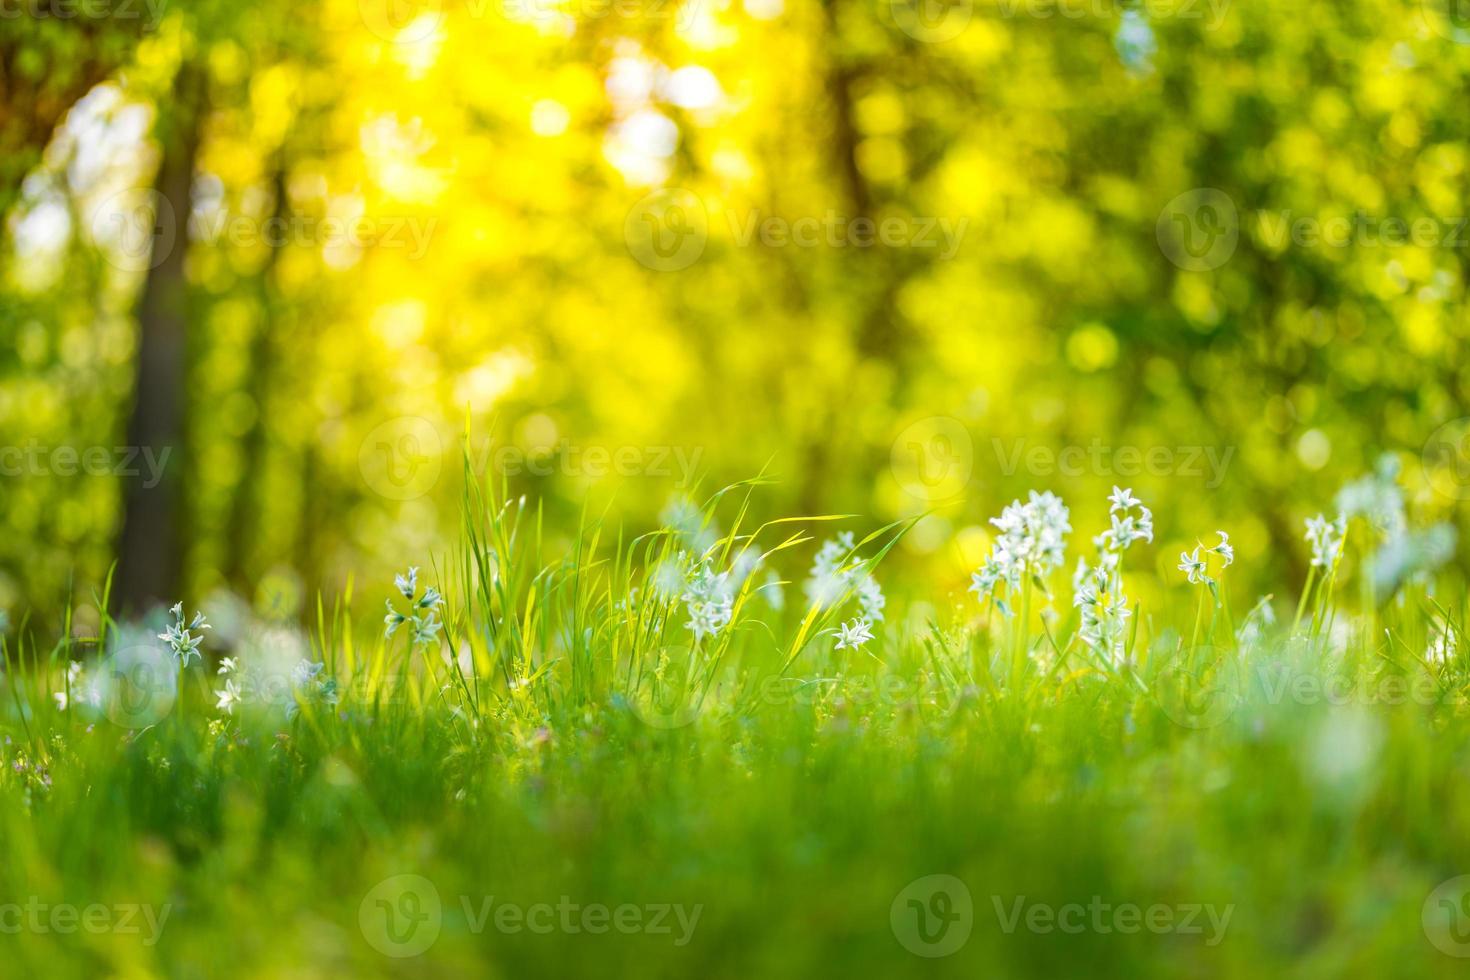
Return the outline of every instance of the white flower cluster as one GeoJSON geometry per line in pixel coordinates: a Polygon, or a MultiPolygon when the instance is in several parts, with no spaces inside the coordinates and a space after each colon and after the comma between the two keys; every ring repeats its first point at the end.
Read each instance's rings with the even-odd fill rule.
{"type": "Polygon", "coordinates": [[[1122,663],[1125,655],[1125,624],[1131,614],[1121,574],[1122,554],[1138,540],[1153,541],[1152,512],[1132,495],[1132,491],[1115,486],[1109,498],[1111,527],[1093,539],[1098,551],[1097,563],[1091,567],[1080,557],[1073,581],[1074,590],[1073,603],[1079,609],[1081,618],[1079,634],[1086,644],[1115,665],[1122,663]]]}
{"type": "Polygon", "coordinates": [[[1312,548],[1313,555],[1311,563],[1312,567],[1332,568],[1341,552],[1346,533],[1347,517],[1342,514],[1330,522],[1325,519],[1325,515],[1320,514],[1306,520],[1306,539],[1312,548]]]}
{"type": "Polygon", "coordinates": [[[67,667],[65,689],[51,693],[59,711],[67,711],[72,703],[85,704],[95,708],[101,708],[103,701],[102,689],[96,679],[88,676],[81,661],[71,661],[67,667]]]}
{"type": "Polygon", "coordinates": [[[224,678],[224,686],[216,691],[217,709],[232,715],[237,706],[253,702],[265,705],[283,703],[288,718],[294,718],[303,702],[335,706],[340,699],[335,679],[323,676],[324,664],[302,658],[297,661],[284,679],[240,663],[236,658],[222,658],[217,674],[224,678]]]}
{"type": "Polygon", "coordinates": [[[858,606],[859,615],[830,632],[837,637],[836,649],[858,649],[873,639],[872,625],[883,620],[886,598],[880,586],[871,573],[867,562],[854,556],[856,548],[853,532],[845,531],[824,542],[816,555],[803,589],[812,605],[821,610],[827,610],[852,595],[858,606]]]}
{"type": "Polygon", "coordinates": [[[728,571],[715,573],[709,559],[704,559],[695,568],[686,581],[682,599],[688,610],[690,618],[685,627],[692,631],[697,642],[708,636],[715,636],[729,624],[733,615],[734,588],[728,571]]]}
{"type": "MultiPolygon", "coordinates": [[[[1043,576],[1065,561],[1066,536],[1071,530],[1068,510],[1062,500],[1050,492],[1038,493],[1031,491],[1026,503],[1017,500],[1005,508],[1001,516],[990,521],[1001,531],[991,554],[973,575],[971,589],[981,601],[993,593],[997,585],[1003,584],[1008,591],[1017,589],[1028,576],[1043,576]]],[[[1004,615],[1011,615],[1008,603],[1002,597],[995,600],[1004,615]]]]}
{"type": "Polygon", "coordinates": [[[159,639],[166,641],[185,668],[188,664],[191,657],[200,658],[198,648],[203,638],[202,633],[196,637],[192,631],[212,629],[201,612],[197,612],[192,620],[185,627],[183,613],[183,603],[176,603],[169,611],[174,617],[174,623],[167,627],[165,632],[157,635],[159,639]]]}
{"type": "Polygon", "coordinates": [[[1403,495],[1397,483],[1400,467],[1398,459],[1391,454],[1384,454],[1379,460],[1374,473],[1347,484],[1339,491],[1336,501],[1339,512],[1346,520],[1361,515],[1381,532],[1391,536],[1400,533],[1408,526],[1403,495]]]}
{"type": "Polygon", "coordinates": [[[1426,576],[1452,557],[1456,541],[1454,526],[1443,523],[1420,529],[1411,529],[1408,524],[1403,493],[1397,482],[1401,466],[1396,456],[1387,453],[1380,459],[1373,473],[1345,485],[1336,497],[1340,518],[1324,531],[1309,521],[1307,539],[1313,545],[1315,566],[1320,555],[1327,565],[1338,557],[1348,522],[1359,516],[1376,531],[1380,544],[1370,560],[1368,571],[1377,590],[1383,594],[1391,593],[1406,581],[1426,576]],[[1314,533],[1322,540],[1321,546],[1314,538],[1314,533]]]}
{"type": "Polygon", "coordinates": [[[385,600],[387,611],[385,618],[385,638],[392,638],[398,628],[406,623],[410,625],[413,646],[426,646],[436,641],[438,633],[442,626],[437,613],[444,600],[437,588],[430,586],[426,588],[422,596],[417,598],[418,567],[411,567],[406,574],[395,577],[395,587],[409,603],[407,614],[396,611],[392,600],[385,600]]]}

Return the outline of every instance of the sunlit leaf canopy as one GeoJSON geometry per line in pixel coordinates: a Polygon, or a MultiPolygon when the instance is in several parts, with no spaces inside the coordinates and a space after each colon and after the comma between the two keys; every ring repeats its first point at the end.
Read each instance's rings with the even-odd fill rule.
{"type": "MultiPolygon", "coordinates": [[[[144,6],[144,21],[1,22],[7,103],[0,424],[7,447],[123,447],[136,397],[140,299],[163,239],[139,255],[117,213],[145,208],[170,141],[196,136],[181,306],[188,324],[180,381],[186,425],[165,468],[179,490],[183,587],[192,596],[225,587],[288,608],[439,548],[457,523],[461,448],[547,507],[547,524],[570,535],[583,511],[650,528],[672,498],[765,473],[761,516],[845,512],[871,524],[928,513],[888,562],[937,602],[958,592],[987,542],[986,519],[1032,486],[1067,498],[1079,535],[1101,530],[1112,484],[1131,485],[1159,515],[1152,565],[1225,526],[1239,547],[1242,589],[1269,589],[1304,572],[1303,522],[1384,451],[1400,453],[1414,508],[1433,518],[1465,519],[1417,461],[1438,426],[1466,414],[1466,195],[1470,35],[1433,2],[961,3],[935,8],[874,0],[674,0],[280,4],[144,6]],[[1233,237],[1227,258],[1178,251],[1170,216],[1206,191],[1222,195],[1233,237]],[[678,233],[691,220],[700,236],[696,257],[650,252],[646,231],[678,233]],[[1291,230],[1301,220],[1369,228],[1334,245],[1291,230]],[[1438,233],[1385,239],[1383,222],[1423,220],[1438,233]],[[1158,462],[1122,473],[1117,452],[1127,447],[1158,462]],[[197,114],[180,105],[181,78],[197,79],[197,114]],[[936,484],[914,469],[950,466],[936,484]]],[[[43,610],[92,593],[116,556],[125,495],[115,474],[67,473],[49,458],[0,482],[0,602],[43,610]]]]}

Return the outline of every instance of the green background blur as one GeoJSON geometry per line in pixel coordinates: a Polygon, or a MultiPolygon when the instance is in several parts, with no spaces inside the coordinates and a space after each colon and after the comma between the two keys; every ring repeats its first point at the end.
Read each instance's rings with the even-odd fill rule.
{"type": "Polygon", "coordinates": [[[986,519],[1031,486],[1063,494],[1081,534],[1099,531],[1111,485],[1131,485],[1157,512],[1154,565],[1219,526],[1232,531],[1241,591],[1292,588],[1306,570],[1300,523],[1385,451],[1400,454],[1413,510],[1464,524],[1467,309],[1470,21],[1435,0],[919,3],[860,0],[640,0],[252,3],[99,0],[92,8],[1,18],[0,466],[0,606],[54,617],[71,593],[85,606],[116,559],[121,608],[228,588],[277,613],[444,549],[457,529],[462,434],[478,464],[545,503],[550,527],[570,536],[584,506],[645,528],[696,478],[702,491],[763,472],[776,480],[756,501],[763,516],[847,512],[878,522],[930,512],[889,561],[936,600],[961,588],[986,544],[986,519]],[[145,452],[167,464],[151,487],[145,452]]]}

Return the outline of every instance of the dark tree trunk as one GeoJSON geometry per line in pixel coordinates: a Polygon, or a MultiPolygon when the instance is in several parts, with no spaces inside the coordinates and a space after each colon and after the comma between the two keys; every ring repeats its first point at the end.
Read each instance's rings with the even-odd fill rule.
{"type": "MultiPolygon", "coordinates": [[[[241,595],[248,595],[252,575],[260,570],[255,566],[256,546],[265,511],[260,488],[270,452],[270,402],[277,383],[278,342],[276,322],[283,311],[275,276],[276,263],[287,243],[283,241],[273,245],[257,277],[260,317],[250,348],[246,376],[247,391],[255,407],[255,416],[241,443],[245,459],[244,474],[232,498],[229,529],[229,578],[241,595]]],[[[283,150],[275,160],[272,186],[274,197],[273,218],[288,219],[290,210],[287,186],[287,167],[283,150]]]]}
{"type": "Polygon", "coordinates": [[[135,405],[127,431],[127,444],[160,455],[168,451],[168,466],[157,486],[148,486],[146,476],[124,477],[125,509],[115,590],[122,612],[140,613],[157,604],[170,604],[179,598],[183,544],[180,481],[187,462],[183,450],[187,320],[185,266],[192,178],[199,143],[202,79],[199,69],[186,64],[176,77],[173,104],[160,107],[159,137],[164,155],[153,186],[160,200],[154,249],[170,246],[163,255],[154,253],[139,304],[140,341],[136,369],[135,405]]]}

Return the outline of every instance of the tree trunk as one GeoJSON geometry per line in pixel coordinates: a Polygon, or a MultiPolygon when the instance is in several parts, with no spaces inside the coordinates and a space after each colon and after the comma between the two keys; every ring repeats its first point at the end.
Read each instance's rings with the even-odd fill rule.
{"type": "MultiPolygon", "coordinates": [[[[260,571],[255,565],[256,544],[266,511],[262,498],[261,474],[265,473],[271,448],[269,414],[272,397],[277,385],[279,345],[276,324],[283,307],[275,277],[276,264],[287,242],[274,243],[257,277],[260,317],[250,346],[245,374],[248,393],[255,407],[255,417],[241,441],[245,463],[241,480],[232,498],[229,528],[228,578],[241,595],[249,595],[252,576],[260,571]]],[[[287,186],[287,165],[283,149],[277,155],[273,168],[272,190],[274,195],[273,219],[288,219],[290,207],[287,186]]]]}
{"type": "Polygon", "coordinates": [[[175,80],[173,105],[161,106],[158,132],[164,155],[153,186],[160,202],[155,248],[172,243],[164,255],[154,254],[139,303],[140,342],[136,366],[135,405],[127,431],[127,446],[150,451],[157,457],[168,451],[168,465],[157,486],[148,486],[147,474],[124,478],[125,507],[115,588],[122,612],[139,614],[158,604],[170,604],[180,598],[183,544],[180,481],[187,462],[183,449],[187,319],[185,269],[192,182],[200,134],[202,76],[198,68],[185,63],[175,80]]]}

